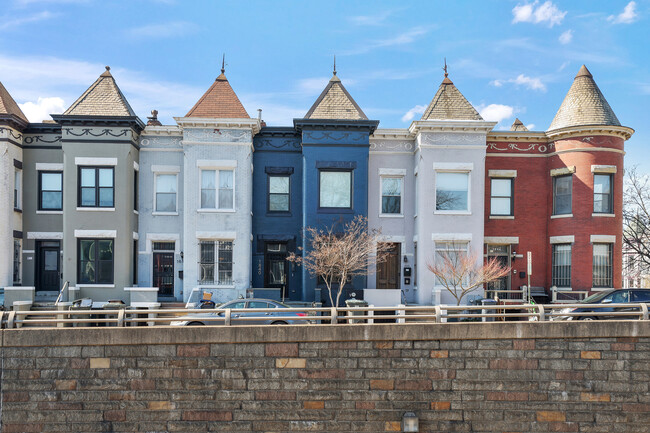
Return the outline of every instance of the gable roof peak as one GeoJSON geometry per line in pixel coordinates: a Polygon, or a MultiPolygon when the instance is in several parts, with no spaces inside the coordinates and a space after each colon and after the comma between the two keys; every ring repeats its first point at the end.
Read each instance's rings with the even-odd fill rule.
{"type": "Polygon", "coordinates": [[[221,73],[203,95],[189,111],[185,117],[222,119],[229,118],[234,119],[251,118],[231,86],[225,74],[225,60],[222,64],[221,73]]]}
{"type": "Polygon", "coordinates": [[[423,114],[420,120],[484,120],[471,104],[462,94],[448,77],[448,74],[445,69],[445,76],[436,93],[432,100],[423,114]]]}
{"type": "Polygon", "coordinates": [[[17,118],[25,123],[29,122],[27,118],[11,95],[9,93],[0,81],[0,117],[4,117],[4,116],[17,118]]]}
{"type": "Polygon", "coordinates": [[[336,72],[336,67],[334,64],[333,76],[329,81],[325,88],[304,117],[305,119],[350,120],[368,120],[367,116],[349,93],[342,83],[336,72]]]}
{"type": "Polygon", "coordinates": [[[110,72],[110,67],[106,65],[106,70],[98,78],[63,114],[65,115],[98,116],[136,117],[136,114],[117,85],[114,78],[110,72]]]}
{"type": "Polygon", "coordinates": [[[576,78],[584,76],[586,77],[593,78],[593,76],[584,64],[583,64],[578,72],[575,77],[576,78]]]}
{"type": "Polygon", "coordinates": [[[528,129],[519,118],[518,119],[517,117],[511,126],[510,131],[518,132],[522,132],[529,131],[528,129]]]}

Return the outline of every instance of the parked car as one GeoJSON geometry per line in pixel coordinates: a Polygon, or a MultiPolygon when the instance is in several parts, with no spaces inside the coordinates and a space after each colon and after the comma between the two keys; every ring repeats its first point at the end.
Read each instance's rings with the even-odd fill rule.
{"type": "MultiPolygon", "coordinates": [[[[554,311],[563,315],[551,316],[551,320],[577,320],[630,319],[639,317],[634,315],[625,316],[588,314],[590,313],[629,312],[639,311],[637,307],[615,306],[610,307],[585,307],[571,308],[569,307],[554,311]],[[573,316],[565,315],[569,313],[585,313],[573,316]]],[[[650,304],[650,289],[612,289],[594,294],[577,303],[584,304],[612,304],[643,303],[650,304]]]]}
{"type": "MultiPolygon", "coordinates": [[[[237,310],[260,309],[273,309],[278,311],[233,311],[231,314],[231,325],[237,325],[268,324],[298,324],[311,323],[308,320],[295,318],[308,316],[304,312],[282,311],[291,307],[283,303],[277,301],[265,299],[249,298],[251,299],[238,299],[230,301],[216,307],[217,310],[224,310],[228,309],[237,310]]],[[[170,323],[173,326],[223,325],[225,317],[225,311],[218,312],[209,312],[185,315],[170,323]]]]}

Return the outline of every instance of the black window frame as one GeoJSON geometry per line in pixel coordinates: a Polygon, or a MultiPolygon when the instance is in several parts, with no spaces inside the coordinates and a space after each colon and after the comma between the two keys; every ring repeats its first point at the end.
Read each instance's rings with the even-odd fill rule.
{"type": "MultiPolygon", "coordinates": [[[[39,211],[63,211],[63,171],[59,170],[43,170],[38,172],[38,207],[37,207],[39,211]],[[61,174],[61,208],[43,208],[43,197],[42,195],[44,191],[42,187],[42,174],[61,174]]],[[[48,190],[45,192],[60,192],[55,190],[48,190]]]]}
{"type": "Polygon", "coordinates": [[[291,213],[291,193],[292,189],[291,184],[291,175],[282,173],[273,174],[267,173],[267,212],[276,214],[281,213],[291,213]],[[283,177],[287,178],[289,183],[288,193],[271,193],[270,189],[271,177],[277,177],[275,178],[283,177]],[[273,210],[270,208],[271,202],[271,195],[286,195],[288,199],[288,208],[285,210],[273,210]]]}
{"type": "Polygon", "coordinates": [[[613,174],[607,173],[594,173],[593,180],[594,180],[593,199],[593,213],[602,214],[614,214],[613,205],[613,180],[614,182],[613,174]],[[596,176],[601,176],[605,177],[609,179],[609,194],[599,193],[595,193],[595,186],[596,176]],[[596,205],[596,195],[603,196],[608,196],[607,204],[608,208],[606,211],[596,211],[595,207],[596,205]]]}
{"type": "Polygon", "coordinates": [[[552,191],[553,195],[553,215],[568,215],[572,214],[573,187],[573,174],[560,175],[553,177],[553,187],[552,191]],[[568,177],[570,180],[570,194],[569,192],[570,199],[569,204],[570,202],[569,210],[568,212],[558,213],[557,208],[557,183],[558,179],[563,179],[568,177]]]}
{"type": "Polygon", "coordinates": [[[514,216],[514,178],[498,177],[490,177],[490,216],[514,216]],[[493,214],[492,201],[493,198],[509,198],[510,204],[510,209],[508,214],[493,214]],[[495,196],[493,193],[493,186],[492,182],[495,180],[510,180],[510,196],[495,196]]]}
{"type": "Polygon", "coordinates": [[[552,244],[551,253],[552,254],[551,261],[551,269],[552,267],[551,282],[552,286],[563,288],[571,288],[572,268],[572,259],[573,245],[570,243],[559,243],[557,244],[552,244]],[[556,247],[567,246],[569,247],[568,258],[569,256],[568,275],[567,275],[559,276],[557,274],[559,266],[564,267],[568,265],[557,265],[556,262],[556,254],[557,256],[556,247]],[[568,285],[563,284],[560,280],[568,280],[568,285]]]}
{"type": "MultiPolygon", "coordinates": [[[[79,166],[78,169],[77,199],[78,197],[77,205],[78,207],[87,208],[115,208],[115,166],[79,166]],[[83,169],[93,169],[95,172],[95,186],[92,187],[95,191],[95,201],[94,205],[82,205],[82,195],[81,174],[83,169]],[[107,187],[99,187],[99,169],[110,169],[112,172],[112,187],[110,187],[112,194],[112,206],[101,206],[100,203],[99,196],[100,188],[109,188],[107,187]]],[[[85,188],[91,188],[91,187],[82,187],[85,188]]]]}
{"type": "Polygon", "coordinates": [[[115,238],[77,238],[77,284],[103,285],[106,284],[114,284],[115,278],[115,238]],[[81,281],[82,256],[81,251],[81,243],[84,241],[94,241],[95,257],[93,261],[95,268],[95,280],[89,282],[85,281],[81,281]],[[112,241],[112,259],[110,260],[111,266],[111,277],[110,281],[98,281],[99,270],[98,272],[100,262],[105,262],[109,260],[99,260],[99,241],[112,241]]]}
{"type": "Polygon", "coordinates": [[[318,168],[318,210],[330,210],[341,211],[352,210],[354,206],[354,168],[350,169],[346,168],[345,169],[327,168],[318,168]],[[350,190],[349,195],[350,199],[350,203],[349,207],[331,207],[321,206],[321,172],[344,172],[349,173],[350,177],[350,190]]]}

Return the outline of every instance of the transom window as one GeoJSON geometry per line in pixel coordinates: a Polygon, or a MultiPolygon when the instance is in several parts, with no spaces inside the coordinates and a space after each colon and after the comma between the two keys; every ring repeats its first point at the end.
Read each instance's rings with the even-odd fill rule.
{"type": "Polygon", "coordinates": [[[608,174],[594,174],[594,206],[593,213],[613,213],[613,205],[612,182],[612,175],[608,174]]]}
{"type": "Polygon", "coordinates": [[[381,214],[401,214],[402,210],[401,201],[403,177],[381,177],[382,203],[381,214]]]}
{"type": "Polygon", "coordinates": [[[571,214],[572,210],[572,175],[565,175],[561,176],[557,176],[553,178],[553,215],[571,214]]]}
{"type": "Polygon", "coordinates": [[[557,287],[566,288],[571,287],[571,256],[572,244],[554,244],[552,250],[552,285],[557,287]]]}
{"type": "Polygon", "coordinates": [[[281,175],[270,175],[268,178],[268,210],[272,212],[288,212],[290,209],[290,177],[281,175]]]}
{"type": "Polygon", "coordinates": [[[78,239],[78,283],[83,284],[112,284],[114,280],[114,239],[78,239]]]}
{"type": "Polygon", "coordinates": [[[593,287],[603,288],[604,287],[609,288],[613,287],[612,268],[612,262],[613,244],[609,243],[602,243],[600,244],[593,244],[593,287]]]}
{"type": "Polygon", "coordinates": [[[331,171],[321,170],[319,173],[319,207],[324,208],[352,208],[352,171],[331,171]]]}
{"type": "Polygon", "coordinates": [[[80,207],[114,207],[114,167],[79,167],[79,192],[78,203],[80,207]]]}
{"type": "Polygon", "coordinates": [[[234,170],[201,170],[201,209],[211,209],[230,210],[234,209],[234,170]]]}
{"type": "Polygon", "coordinates": [[[468,198],[469,192],[469,172],[436,172],[436,210],[443,211],[469,211],[469,206],[468,198]]]}
{"type": "Polygon", "coordinates": [[[62,210],[62,172],[51,172],[39,171],[39,185],[38,210],[62,210]]]}
{"type": "Polygon", "coordinates": [[[177,174],[155,174],[155,212],[174,213],[177,211],[177,174]]]}
{"type": "Polygon", "coordinates": [[[491,201],[490,214],[497,216],[509,216],[513,215],[514,208],[513,203],[513,186],[514,180],[511,178],[491,178],[491,201]]]}
{"type": "Polygon", "coordinates": [[[233,261],[232,251],[233,245],[233,241],[201,241],[200,243],[199,284],[222,285],[232,285],[233,281],[232,277],[233,261]]]}

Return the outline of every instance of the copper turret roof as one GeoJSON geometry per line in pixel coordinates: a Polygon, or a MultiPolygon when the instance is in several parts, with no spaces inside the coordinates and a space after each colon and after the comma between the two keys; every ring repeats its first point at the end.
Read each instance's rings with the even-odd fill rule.
{"type": "Polygon", "coordinates": [[[455,86],[445,72],[445,77],[440,86],[437,92],[421,118],[421,120],[484,120],[476,110],[455,86]]]}
{"type": "Polygon", "coordinates": [[[100,75],[98,79],[64,112],[64,115],[81,116],[101,116],[136,117],[135,113],[117,85],[110,71],[110,67],[106,65],[106,71],[100,75]]]}
{"type": "Polygon", "coordinates": [[[28,119],[19,107],[18,105],[0,81],[0,116],[4,115],[7,116],[14,116],[27,123],[28,123],[28,119]]]}
{"type": "Polygon", "coordinates": [[[186,117],[207,118],[250,118],[247,112],[227,80],[224,67],[222,67],[221,72],[212,85],[186,115],[186,117]]]}
{"type": "Polygon", "coordinates": [[[343,85],[334,70],[332,77],[321,94],[304,117],[306,119],[330,119],[353,120],[369,120],[365,114],[343,85]]]}
{"type": "Polygon", "coordinates": [[[572,85],[565,97],[548,130],[553,130],[567,127],[596,125],[601,126],[621,126],[618,119],[595,82],[592,75],[584,64],[576,76],[572,85]]]}

